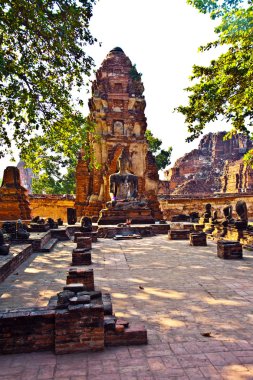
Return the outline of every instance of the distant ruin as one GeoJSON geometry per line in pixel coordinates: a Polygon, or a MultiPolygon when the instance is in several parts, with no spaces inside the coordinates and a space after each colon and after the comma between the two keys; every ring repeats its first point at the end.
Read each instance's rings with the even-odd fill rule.
{"type": "Polygon", "coordinates": [[[167,186],[169,189],[167,193],[174,196],[177,195],[199,195],[210,196],[216,193],[251,193],[253,190],[253,169],[244,165],[242,159],[247,150],[252,149],[252,141],[246,136],[242,134],[238,134],[227,140],[222,140],[227,132],[207,133],[200,141],[198,149],[193,150],[177,160],[173,168],[165,172],[166,178],[169,182],[167,186]]]}

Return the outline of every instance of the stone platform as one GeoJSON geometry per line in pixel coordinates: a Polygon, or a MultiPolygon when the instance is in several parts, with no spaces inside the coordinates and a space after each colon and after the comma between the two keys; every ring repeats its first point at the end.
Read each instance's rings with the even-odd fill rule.
{"type": "Polygon", "coordinates": [[[34,232],[30,233],[29,240],[28,238],[27,243],[31,244],[34,252],[47,252],[51,250],[56,243],[57,243],[58,239],[54,238],[52,238],[50,230],[46,232],[34,232]]]}
{"type": "Polygon", "coordinates": [[[52,229],[50,230],[52,239],[53,238],[55,238],[59,241],[63,241],[70,240],[71,238],[71,232],[68,227],[60,227],[57,229],[52,229]]]}
{"type": "MultiPolygon", "coordinates": [[[[11,241],[13,242],[11,243],[15,245],[26,244],[31,244],[34,252],[48,252],[53,249],[54,245],[59,241],[66,241],[71,239],[71,233],[74,229],[72,227],[64,226],[66,227],[61,227],[57,229],[52,229],[42,232],[30,232],[30,234],[29,239],[23,241],[19,239],[11,241]]],[[[81,228],[78,226],[76,226],[76,230],[78,230],[81,228]]]]}
{"type": "MultiPolygon", "coordinates": [[[[57,298],[55,295],[48,300],[48,306],[43,306],[25,307],[25,303],[19,308],[12,310],[13,301],[1,312],[0,306],[0,353],[4,354],[13,353],[21,353],[48,350],[52,350],[58,354],[103,350],[106,345],[114,346],[119,345],[121,340],[123,345],[136,344],[147,344],[147,332],[144,327],[128,325],[128,324],[117,322],[117,318],[111,315],[111,319],[115,320],[112,324],[104,323],[104,314],[108,315],[108,311],[112,312],[112,305],[106,294],[103,298],[101,291],[96,291],[94,284],[93,268],[89,266],[88,268],[80,267],[72,267],[68,270],[68,274],[65,279],[66,283],[61,290],[57,298]],[[103,302],[105,299],[105,307],[103,302]],[[57,301],[55,304],[55,297],[57,301]]],[[[91,242],[91,238],[87,237],[78,238],[77,244],[81,241],[87,240],[91,242]]],[[[41,271],[35,271],[38,277],[41,277],[41,271]]],[[[55,266],[52,266],[52,273],[55,273],[55,266]]],[[[72,248],[74,243],[70,242],[72,248]]],[[[20,301],[20,291],[18,295],[20,301]]]]}
{"type": "MultiPolygon", "coordinates": [[[[130,234],[136,234],[142,236],[140,237],[144,237],[153,236],[159,234],[167,234],[170,229],[170,224],[162,224],[157,223],[153,224],[131,224],[130,229],[130,234]]],[[[118,227],[114,225],[108,225],[106,226],[98,226],[98,227],[97,231],[98,237],[107,238],[113,238],[117,235],[123,235],[127,236],[128,235],[128,231],[123,227],[118,227]]],[[[96,228],[96,225],[94,225],[93,228],[96,228]]]]}
{"type": "MultiPolygon", "coordinates": [[[[138,380],[149,379],[222,380],[241,379],[248,380],[253,378],[253,328],[252,311],[253,293],[251,285],[253,280],[253,252],[244,252],[244,261],[221,261],[217,256],[217,245],[210,241],[208,247],[191,247],[187,241],[169,241],[166,236],[156,236],[136,241],[128,241],[126,245],[119,241],[103,239],[93,249],[95,285],[104,291],[111,293],[114,307],[117,317],[140,322],[147,326],[149,344],[145,346],[109,347],[103,352],[62,355],[57,356],[51,352],[28,354],[0,355],[1,377],[11,380],[31,379],[35,380],[48,379],[123,380],[127,379],[138,380]]],[[[29,305],[46,306],[51,295],[61,290],[64,283],[73,245],[70,241],[57,244],[53,252],[45,255],[33,255],[33,259],[20,267],[18,276],[12,274],[0,287],[0,308],[12,307],[13,313],[18,304],[29,305]]]]}
{"type": "Polygon", "coordinates": [[[29,230],[32,232],[45,232],[49,230],[50,228],[49,224],[47,223],[40,224],[38,223],[30,223],[29,226],[29,230]]]}
{"type": "Polygon", "coordinates": [[[152,224],[156,221],[155,220],[151,213],[151,209],[145,209],[139,208],[141,209],[125,210],[116,210],[112,208],[113,209],[105,209],[100,211],[101,215],[98,220],[98,225],[116,225],[120,223],[125,223],[127,219],[131,220],[133,224],[152,224]]]}
{"type": "Polygon", "coordinates": [[[118,227],[114,225],[107,225],[109,226],[98,227],[98,237],[103,238],[113,238],[117,235],[127,236],[132,235],[134,234],[139,235],[142,237],[152,236],[156,235],[154,233],[151,225],[132,225],[129,227],[118,227]]]}

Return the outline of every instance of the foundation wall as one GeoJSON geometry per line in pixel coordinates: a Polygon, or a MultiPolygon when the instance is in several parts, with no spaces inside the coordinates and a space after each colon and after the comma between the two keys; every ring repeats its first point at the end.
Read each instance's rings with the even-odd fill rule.
{"type": "Polygon", "coordinates": [[[12,311],[0,313],[0,354],[19,353],[49,350],[54,350],[54,345],[55,341],[54,337],[55,325],[55,311],[53,310],[39,308],[37,309],[25,309],[17,311],[12,311]]]}
{"type": "Polygon", "coordinates": [[[12,246],[10,250],[11,255],[5,256],[6,258],[6,263],[1,266],[0,271],[0,283],[2,282],[12,273],[25,261],[29,258],[33,251],[32,246],[31,244],[25,244],[27,245],[23,245],[20,249],[20,246],[15,247],[12,246]],[[8,258],[11,257],[11,259],[8,258]]]}
{"type": "Polygon", "coordinates": [[[75,197],[70,195],[29,195],[30,206],[32,215],[32,217],[38,216],[45,218],[51,217],[55,220],[61,218],[65,222],[67,222],[67,208],[73,208],[75,201],[75,197]]]}
{"type": "Polygon", "coordinates": [[[102,306],[79,305],[73,306],[71,310],[67,309],[58,310],[46,308],[27,308],[16,310],[12,310],[0,313],[0,354],[20,353],[50,350],[58,354],[88,351],[95,351],[104,349],[104,329],[103,325],[104,315],[104,310],[102,306]]]}
{"type": "MultiPolygon", "coordinates": [[[[211,203],[212,207],[212,211],[218,211],[219,217],[223,217],[223,208],[228,205],[233,205],[234,217],[236,217],[235,208],[236,202],[243,199],[246,203],[248,208],[248,216],[253,219],[253,194],[223,194],[212,196],[196,197],[188,196],[190,197],[178,196],[169,197],[169,196],[160,197],[159,201],[161,209],[166,220],[171,220],[172,217],[179,214],[188,214],[192,212],[199,212],[200,215],[204,213],[206,203],[211,203]]],[[[33,217],[39,215],[42,217],[52,217],[53,219],[62,218],[64,222],[67,222],[67,207],[74,207],[75,197],[69,195],[65,196],[57,195],[30,195],[29,199],[33,217]]]]}
{"type": "Polygon", "coordinates": [[[233,194],[225,195],[227,194],[221,195],[212,196],[206,197],[189,197],[187,198],[182,196],[178,197],[164,197],[159,199],[161,209],[166,220],[171,220],[172,217],[179,214],[184,214],[188,215],[192,212],[199,212],[199,215],[202,215],[205,211],[205,205],[209,202],[212,206],[212,212],[218,210],[218,217],[223,217],[223,208],[228,205],[233,205],[233,215],[236,219],[236,216],[235,208],[237,201],[242,200],[246,202],[248,209],[248,217],[253,219],[253,195],[237,194],[233,194]]]}

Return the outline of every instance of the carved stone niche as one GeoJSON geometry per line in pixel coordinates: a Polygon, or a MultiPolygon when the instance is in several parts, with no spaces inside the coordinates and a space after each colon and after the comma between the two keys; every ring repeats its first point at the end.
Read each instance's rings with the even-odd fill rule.
{"type": "Polygon", "coordinates": [[[120,136],[124,135],[124,122],[119,120],[115,121],[114,120],[113,127],[113,132],[115,136],[120,136]]]}
{"type": "Polygon", "coordinates": [[[122,93],[123,91],[123,87],[122,83],[115,83],[113,87],[113,92],[118,93],[122,93]]]}
{"type": "Polygon", "coordinates": [[[115,112],[122,112],[123,110],[124,105],[123,101],[119,100],[114,100],[113,103],[112,110],[115,112]]]}

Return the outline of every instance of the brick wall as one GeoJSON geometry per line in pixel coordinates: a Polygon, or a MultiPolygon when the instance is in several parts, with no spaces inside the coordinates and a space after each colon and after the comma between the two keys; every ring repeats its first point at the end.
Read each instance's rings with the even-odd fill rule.
{"type": "Polygon", "coordinates": [[[44,308],[27,308],[21,310],[4,312],[0,313],[0,352],[1,354],[30,352],[48,350],[54,350],[55,312],[56,311],[44,308]]]}
{"type": "Polygon", "coordinates": [[[86,305],[81,305],[71,306],[67,309],[57,311],[55,321],[55,351],[57,354],[72,353],[70,352],[96,351],[104,349],[104,328],[103,324],[104,318],[104,310],[102,306],[96,306],[90,304],[86,305]]]}
{"type": "MultiPolygon", "coordinates": [[[[170,220],[172,216],[180,214],[188,214],[195,211],[201,214],[204,212],[206,202],[207,203],[212,203],[212,211],[219,210],[222,217],[222,209],[226,206],[232,204],[234,211],[237,200],[245,200],[248,207],[249,218],[253,218],[253,195],[239,194],[223,194],[211,196],[199,197],[192,197],[176,196],[170,197],[168,196],[160,197],[159,202],[164,215],[165,219],[170,220]]],[[[66,223],[67,219],[67,212],[66,214],[67,207],[74,207],[74,196],[42,195],[30,195],[29,198],[33,216],[39,215],[43,217],[62,218],[66,223]]],[[[235,211],[234,212],[234,216],[236,216],[235,211]]]]}
{"type": "Polygon", "coordinates": [[[46,218],[50,217],[54,219],[61,218],[65,222],[67,222],[67,208],[73,208],[75,201],[75,197],[71,195],[29,195],[30,206],[33,218],[38,215],[42,217],[46,218]]]}
{"type": "Polygon", "coordinates": [[[205,212],[205,205],[209,202],[212,206],[212,212],[216,210],[218,211],[218,217],[223,217],[222,211],[225,206],[229,205],[233,205],[233,216],[237,218],[235,210],[235,207],[238,200],[243,200],[246,202],[248,209],[248,217],[253,219],[253,195],[247,195],[242,193],[242,194],[219,195],[207,197],[193,197],[189,196],[188,198],[182,196],[176,197],[166,197],[160,198],[160,206],[163,212],[165,219],[170,220],[174,216],[180,214],[186,214],[188,215],[192,212],[199,212],[200,215],[205,212]]]}
{"type": "Polygon", "coordinates": [[[57,353],[65,353],[102,350],[104,347],[104,328],[103,324],[104,316],[104,310],[102,305],[89,305],[81,305],[73,306],[59,310],[47,308],[25,308],[17,310],[11,310],[0,313],[0,354],[32,352],[48,350],[54,351],[57,353]]]}

